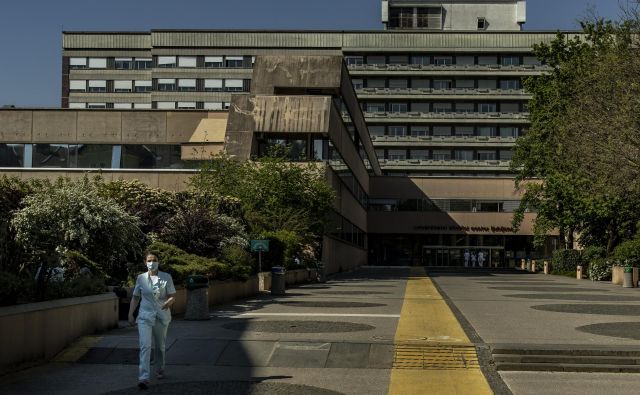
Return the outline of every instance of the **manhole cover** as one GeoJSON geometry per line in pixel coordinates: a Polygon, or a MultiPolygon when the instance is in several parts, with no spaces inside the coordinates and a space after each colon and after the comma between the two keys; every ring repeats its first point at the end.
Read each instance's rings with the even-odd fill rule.
{"type": "Polygon", "coordinates": [[[474,346],[455,346],[435,345],[431,346],[425,345],[397,345],[395,349],[394,358],[392,368],[397,369],[430,370],[449,370],[462,369],[479,368],[479,364],[477,354],[474,346]]]}
{"type": "Polygon", "coordinates": [[[588,288],[554,287],[543,286],[537,287],[529,287],[523,286],[521,287],[489,287],[489,289],[501,290],[510,291],[518,291],[541,292],[608,292],[608,290],[604,290],[588,288]]]}
{"type": "MultiPolygon", "coordinates": [[[[343,393],[311,386],[274,382],[212,381],[207,382],[198,381],[200,382],[187,382],[151,384],[149,393],[166,395],[181,394],[205,394],[228,395],[279,395],[294,394],[317,395],[343,395],[343,393]]],[[[105,393],[105,395],[120,395],[133,394],[138,395],[142,392],[136,387],[105,393]]]]}
{"type": "Polygon", "coordinates": [[[345,295],[375,295],[390,294],[389,292],[369,291],[320,291],[322,292],[318,292],[318,294],[326,294],[345,295]]]}
{"type": "Polygon", "coordinates": [[[241,321],[239,322],[234,322],[222,325],[223,328],[231,330],[246,332],[288,333],[322,333],[368,331],[376,328],[369,325],[356,323],[344,322],[314,321],[241,321]]]}
{"type": "Polygon", "coordinates": [[[278,303],[281,304],[296,307],[308,307],[331,308],[356,308],[377,307],[386,306],[383,304],[372,303],[350,302],[328,301],[283,301],[278,303]]]}
{"type": "Polygon", "coordinates": [[[640,298],[636,297],[632,297],[615,295],[610,294],[606,295],[582,294],[569,294],[541,293],[539,294],[517,294],[505,295],[505,297],[529,299],[544,299],[565,300],[588,301],[640,301],[640,298]]]}
{"type": "Polygon", "coordinates": [[[532,306],[531,308],[536,310],[554,312],[584,314],[604,315],[621,316],[640,316],[640,305],[625,305],[603,304],[551,304],[549,305],[544,305],[532,306]]]}
{"type": "Polygon", "coordinates": [[[576,328],[579,331],[598,335],[636,340],[640,340],[640,322],[620,322],[618,323],[602,323],[583,326],[576,328]]]}

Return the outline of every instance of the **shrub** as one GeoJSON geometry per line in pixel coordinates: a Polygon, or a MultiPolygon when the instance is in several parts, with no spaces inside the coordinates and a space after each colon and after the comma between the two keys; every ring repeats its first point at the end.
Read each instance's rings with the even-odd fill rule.
{"type": "Polygon", "coordinates": [[[223,248],[221,257],[223,261],[229,264],[235,278],[248,278],[254,267],[254,260],[252,255],[243,248],[237,245],[228,245],[223,248]]]}
{"type": "Polygon", "coordinates": [[[613,255],[614,258],[620,260],[624,264],[626,260],[632,265],[638,265],[640,262],[640,238],[636,238],[638,239],[628,240],[623,242],[615,248],[613,255]]]}
{"type": "Polygon", "coordinates": [[[62,265],[65,269],[65,278],[75,278],[83,276],[87,276],[104,279],[109,279],[108,274],[95,262],[91,260],[81,253],[77,251],[69,250],[62,255],[62,265]],[[88,273],[85,271],[88,270],[88,273]]]}
{"type": "Polygon", "coordinates": [[[592,281],[602,281],[611,280],[612,276],[612,269],[614,262],[605,258],[598,258],[591,261],[588,269],[589,277],[592,281]]]}
{"type": "Polygon", "coordinates": [[[272,267],[273,266],[283,266],[287,268],[293,265],[295,255],[298,254],[301,249],[302,240],[300,236],[293,232],[284,230],[273,232],[268,232],[263,235],[264,238],[269,240],[269,252],[263,254],[263,269],[272,267]]]}
{"type": "Polygon", "coordinates": [[[588,265],[597,259],[606,257],[606,250],[604,247],[596,246],[588,246],[582,251],[581,256],[581,261],[588,265]]]}
{"type": "Polygon", "coordinates": [[[15,304],[20,296],[25,296],[25,281],[20,277],[12,273],[0,271],[0,306],[12,305],[15,304]]]}
{"type": "Polygon", "coordinates": [[[100,196],[94,186],[86,179],[75,182],[62,180],[27,197],[23,201],[24,207],[15,213],[10,223],[16,233],[16,240],[32,257],[29,263],[32,276],[40,266],[46,269],[59,265],[53,258],[61,259],[67,251],[76,251],[98,263],[102,271],[107,272],[115,281],[124,281],[127,275],[126,264],[127,259],[140,259],[139,254],[144,247],[145,237],[139,227],[139,220],[128,213],[113,201],[100,196]]]}
{"type": "Polygon", "coordinates": [[[552,272],[555,274],[562,274],[571,273],[575,274],[577,266],[581,264],[580,251],[576,250],[557,250],[553,252],[552,263],[552,272]]]}
{"type": "Polygon", "coordinates": [[[52,282],[48,284],[43,300],[47,300],[87,296],[100,294],[106,291],[106,287],[104,282],[102,279],[93,277],[83,277],[78,277],[58,282],[52,282]]]}
{"type": "Polygon", "coordinates": [[[17,274],[20,270],[20,265],[26,258],[23,250],[20,245],[15,242],[15,233],[10,226],[10,220],[14,213],[21,208],[21,201],[25,197],[32,191],[32,186],[26,182],[14,177],[7,177],[3,175],[0,178],[0,270],[17,274]]]}

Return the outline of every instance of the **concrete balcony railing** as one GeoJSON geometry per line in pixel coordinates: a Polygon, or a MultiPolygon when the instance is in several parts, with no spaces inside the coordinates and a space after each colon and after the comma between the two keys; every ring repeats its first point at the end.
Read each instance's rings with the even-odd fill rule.
{"type": "Polygon", "coordinates": [[[455,146],[478,146],[485,147],[490,146],[507,147],[511,147],[515,145],[516,141],[516,137],[500,137],[478,136],[371,136],[374,146],[455,146]]]}
{"type": "Polygon", "coordinates": [[[356,75],[358,72],[393,71],[431,71],[447,73],[451,71],[474,72],[534,72],[541,73],[552,70],[548,65],[512,65],[508,66],[495,64],[493,65],[430,65],[408,64],[369,64],[353,65],[348,66],[349,71],[356,75]]]}
{"type": "Polygon", "coordinates": [[[379,162],[383,170],[399,170],[418,171],[422,170],[426,171],[433,170],[460,171],[484,170],[489,171],[508,171],[511,162],[507,160],[432,160],[410,159],[401,160],[379,159],[379,162]]]}
{"type": "Polygon", "coordinates": [[[361,88],[356,90],[359,99],[380,98],[378,97],[391,98],[418,98],[422,97],[435,98],[443,98],[462,99],[466,98],[477,99],[484,99],[488,98],[526,100],[531,99],[532,95],[528,93],[523,89],[494,89],[472,88],[437,89],[431,88],[361,88]]]}
{"type": "Polygon", "coordinates": [[[364,112],[365,119],[369,122],[376,123],[418,122],[441,123],[449,123],[453,120],[459,123],[528,123],[529,112],[511,113],[503,113],[493,112],[489,113],[467,112],[370,112],[364,112]]]}

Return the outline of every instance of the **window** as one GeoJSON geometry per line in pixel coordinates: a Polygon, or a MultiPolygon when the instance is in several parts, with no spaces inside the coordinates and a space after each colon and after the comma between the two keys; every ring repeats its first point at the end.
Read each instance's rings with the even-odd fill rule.
{"type": "Polygon", "coordinates": [[[223,57],[221,56],[205,56],[204,61],[204,66],[207,68],[222,68],[223,66],[223,57]]]}
{"type": "Polygon", "coordinates": [[[367,79],[367,88],[385,88],[385,80],[383,79],[367,79]]]}
{"type": "Polygon", "coordinates": [[[66,168],[70,167],[69,152],[69,144],[35,144],[33,150],[32,167],[39,168],[66,168]]]}
{"type": "Polygon", "coordinates": [[[500,89],[505,90],[515,90],[520,89],[520,82],[517,78],[512,80],[501,80],[500,83],[500,89]]]}
{"type": "Polygon", "coordinates": [[[421,55],[415,55],[411,57],[411,64],[414,65],[429,65],[430,63],[430,58],[429,56],[421,55]]]}
{"type": "Polygon", "coordinates": [[[478,59],[478,64],[481,65],[498,65],[498,57],[496,56],[479,56],[478,59]]]}
{"type": "Polygon", "coordinates": [[[181,160],[181,149],[179,145],[122,145],[122,161],[121,168],[128,169],[160,169],[185,168],[184,164],[181,160]]]}
{"type": "Polygon", "coordinates": [[[88,91],[91,92],[106,92],[106,80],[89,80],[88,83],[88,91]]]}
{"type": "Polygon", "coordinates": [[[160,91],[175,91],[176,89],[176,80],[174,79],[158,79],[157,85],[157,89],[160,91]]]}
{"type": "Polygon", "coordinates": [[[478,111],[481,113],[488,113],[497,112],[497,107],[496,103],[480,103],[478,106],[478,111]]]}
{"type": "Polygon", "coordinates": [[[114,103],[114,109],[131,109],[132,107],[132,103],[114,103]]]}
{"type": "Polygon", "coordinates": [[[452,87],[452,81],[450,80],[434,80],[433,83],[433,89],[451,89],[452,87]]]}
{"type": "Polygon", "coordinates": [[[431,84],[430,80],[428,79],[412,79],[411,86],[412,84],[412,88],[417,89],[426,89],[430,88],[431,84]]]}
{"type": "Polygon", "coordinates": [[[495,137],[496,135],[496,129],[498,129],[494,126],[483,126],[478,128],[478,135],[480,136],[495,137]]]}
{"type": "Polygon", "coordinates": [[[455,135],[460,137],[467,136],[473,136],[474,134],[474,127],[472,126],[456,126],[455,129],[455,135]]]}
{"type": "Polygon", "coordinates": [[[409,62],[409,57],[407,56],[395,55],[391,55],[393,56],[389,56],[389,64],[408,64],[409,62]]]}
{"type": "Polygon", "coordinates": [[[175,109],[176,107],[176,103],[174,102],[164,102],[160,101],[156,103],[156,108],[159,109],[167,109],[165,110],[171,109],[175,109]]]}
{"type": "Polygon", "coordinates": [[[134,61],[134,68],[138,70],[141,70],[152,69],[153,65],[153,61],[152,58],[138,58],[136,57],[134,61]]]}
{"type": "Polygon", "coordinates": [[[478,89],[496,89],[497,87],[497,81],[495,80],[478,80],[478,89]]]}
{"type": "Polygon", "coordinates": [[[230,102],[223,102],[223,108],[224,110],[228,110],[230,106],[230,102]]]}
{"type": "Polygon", "coordinates": [[[452,156],[451,155],[451,151],[449,150],[433,150],[433,160],[451,160],[452,156]]]}
{"type": "Polygon", "coordinates": [[[383,149],[375,149],[375,151],[377,159],[382,160],[386,159],[385,158],[385,150],[383,149]]]}
{"type": "Polygon", "coordinates": [[[367,56],[367,64],[383,65],[386,64],[386,57],[384,56],[367,56]]]}
{"type": "Polygon", "coordinates": [[[405,126],[389,126],[388,129],[388,135],[391,136],[401,137],[406,136],[407,132],[407,127],[405,126]]]}
{"type": "Polygon", "coordinates": [[[385,105],[384,103],[366,103],[366,111],[372,113],[378,113],[382,112],[382,113],[386,112],[385,105]]]}
{"type": "Polygon", "coordinates": [[[390,22],[390,26],[396,28],[410,28],[414,27],[413,18],[413,13],[414,9],[409,7],[402,7],[394,8],[389,9],[390,16],[389,20],[390,22]]]}
{"type": "Polygon", "coordinates": [[[519,103],[501,103],[501,112],[506,113],[516,113],[520,112],[520,107],[519,103]]]}
{"type": "Polygon", "coordinates": [[[354,89],[362,89],[364,86],[364,80],[362,79],[353,79],[352,82],[354,89]]]}
{"type": "Polygon", "coordinates": [[[364,61],[364,57],[362,56],[358,56],[348,55],[350,56],[345,56],[345,61],[348,66],[363,65],[364,61]]]}
{"type": "Polygon", "coordinates": [[[83,57],[71,57],[69,62],[71,70],[72,69],[82,69],[87,68],[87,58],[83,57]]]}
{"type": "Polygon", "coordinates": [[[428,102],[414,102],[411,104],[411,108],[412,112],[428,113],[430,110],[430,106],[428,102]]]}
{"type": "Polygon", "coordinates": [[[496,152],[494,151],[486,151],[482,150],[484,151],[479,151],[477,152],[477,156],[478,160],[496,160],[496,152]]]}
{"type": "Polygon", "coordinates": [[[370,136],[376,136],[374,137],[384,136],[385,134],[385,127],[383,126],[370,126],[368,127],[370,136]]]}
{"type": "Polygon", "coordinates": [[[405,79],[390,79],[389,82],[389,88],[392,89],[406,89],[408,86],[408,81],[405,79]]]}
{"type": "Polygon", "coordinates": [[[177,104],[177,108],[180,109],[196,109],[196,102],[178,102],[177,104]]]}
{"type": "Polygon", "coordinates": [[[475,87],[475,81],[473,80],[456,80],[455,84],[456,88],[463,89],[474,89],[475,87]]]}
{"type": "Polygon", "coordinates": [[[134,89],[136,93],[148,92],[152,91],[152,81],[150,80],[138,80],[134,81],[134,89]]]}
{"type": "Polygon", "coordinates": [[[406,160],[407,156],[407,154],[406,150],[405,150],[392,149],[388,150],[388,159],[393,160],[406,160]]]}
{"type": "Polygon", "coordinates": [[[456,65],[467,66],[474,65],[475,63],[475,57],[473,56],[463,56],[459,55],[457,56],[456,57],[456,65]]]}
{"type": "Polygon", "coordinates": [[[417,9],[416,20],[416,27],[418,28],[441,29],[442,21],[442,8],[431,7],[427,8],[422,7],[417,9]]]}
{"type": "Polygon", "coordinates": [[[452,128],[451,126],[434,126],[433,129],[433,136],[437,136],[442,137],[447,136],[451,136],[451,132],[452,128]]]}
{"type": "Polygon", "coordinates": [[[524,56],[523,59],[523,64],[526,65],[532,65],[537,66],[541,65],[541,62],[534,56],[524,56]]]}
{"type": "Polygon", "coordinates": [[[179,79],[178,82],[178,87],[180,91],[195,91],[196,89],[196,79],[179,79]]]}
{"type": "Polygon", "coordinates": [[[179,56],[178,59],[178,67],[185,68],[193,68],[197,67],[197,57],[195,56],[179,56]]]}
{"type": "Polygon", "coordinates": [[[105,103],[87,103],[87,107],[85,108],[92,109],[105,109],[107,108],[107,104],[105,103]]]}
{"type": "Polygon", "coordinates": [[[507,66],[519,66],[520,64],[520,56],[510,55],[508,56],[502,56],[502,65],[507,66]]]}
{"type": "Polygon", "coordinates": [[[420,136],[428,136],[429,134],[429,127],[427,126],[412,126],[411,129],[411,136],[417,137],[420,136]]]}
{"type": "Polygon", "coordinates": [[[204,87],[205,91],[215,92],[216,91],[222,91],[223,84],[223,80],[221,79],[205,79],[204,82],[204,87]]]}
{"type": "Polygon", "coordinates": [[[88,145],[80,144],[78,145],[69,145],[71,167],[82,168],[112,168],[112,157],[113,145],[104,145],[92,144],[88,145]]]}
{"type": "Polygon", "coordinates": [[[131,92],[132,90],[132,81],[130,80],[117,80],[115,81],[114,82],[114,92],[131,92]]]}
{"type": "Polygon", "coordinates": [[[105,58],[89,58],[89,68],[94,69],[106,69],[107,67],[107,59],[105,58]]]}
{"type": "Polygon", "coordinates": [[[0,144],[0,167],[25,167],[25,144],[0,144]]]}
{"type": "Polygon", "coordinates": [[[473,103],[456,103],[456,112],[461,113],[472,113],[475,111],[475,107],[473,103]]]}
{"type": "Polygon", "coordinates": [[[203,108],[206,110],[222,110],[222,102],[205,102],[203,108]]]}
{"type": "Polygon", "coordinates": [[[455,153],[455,160],[465,161],[469,161],[473,160],[473,151],[471,150],[456,150],[455,153]]]}
{"type": "Polygon", "coordinates": [[[432,110],[432,112],[437,113],[445,113],[452,112],[452,104],[450,103],[433,103],[432,110]]]}
{"type": "Polygon", "coordinates": [[[134,103],[133,107],[136,109],[152,109],[152,104],[150,103],[134,103]]]}
{"type": "Polygon", "coordinates": [[[73,92],[85,92],[87,88],[87,81],[85,80],[70,80],[70,91],[73,92]]]}
{"type": "Polygon", "coordinates": [[[72,109],[85,109],[86,107],[86,103],[72,102],[70,103],[69,104],[69,108],[72,109]]]}
{"type": "Polygon", "coordinates": [[[406,103],[390,103],[390,112],[395,113],[404,113],[408,112],[408,104],[406,103]]]}
{"type": "Polygon", "coordinates": [[[243,57],[241,56],[227,56],[225,60],[226,60],[225,65],[228,68],[239,68],[243,67],[243,57]]]}
{"type": "Polygon", "coordinates": [[[477,29],[480,30],[486,30],[488,26],[488,22],[487,22],[486,18],[482,17],[478,17],[477,22],[477,29]]]}
{"type": "Polygon", "coordinates": [[[513,151],[509,150],[502,150],[500,151],[499,152],[499,159],[502,161],[508,161],[512,160],[513,156],[513,151]]]}
{"type": "Polygon", "coordinates": [[[115,58],[115,69],[118,70],[126,70],[133,69],[134,65],[133,60],[132,58],[115,58]]]}
{"type": "Polygon", "coordinates": [[[224,83],[225,85],[225,91],[230,92],[236,92],[243,91],[243,80],[241,79],[226,79],[224,83]]]}
{"type": "Polygon", "coordinates": [[[429,150],[423,149],[413,149],[411,150],[410,151],[410,158],[413,159],[424,160],[428,160],[429,158],[429,150]]]}
{"type": "Polygon", "coordinates": [[[171,68],[176,67],[177,63],[176,62],[176,56],[158,56],[157,59],[158,67],[163,68],[171,68]]]}
{"type": "Polygon", "coordinates": [[[500,137],[507,138],[513,138],[518,137],[518,128],[516,127],[500,127],[500,137]]]}
{"type": "Polygon", "coordinates": [[[451,56],[434,56],[434,64],[437,65],[445,66],[452,65],[453,63],[453,57],[451,56]]]}

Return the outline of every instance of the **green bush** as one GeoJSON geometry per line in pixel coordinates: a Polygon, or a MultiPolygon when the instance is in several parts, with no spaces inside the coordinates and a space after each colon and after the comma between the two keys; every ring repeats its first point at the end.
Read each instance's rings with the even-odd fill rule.
{"type": "Polygon", "coordinates": [[[161,242],[156,242],[149,247],[149,251],[157,255],[160,261],[160,270],[167,272],[172,275],[175,284],[184,284],[188,275],[203,275],[212,280],[241,279],[246,279],[246,277],[242,276],[242,272],[226,263],[220,262],[213,259],[200,256],[188,253],[175,246],[161,242]]]}
{"type": "Polygon", "coordinates": [[[16,303],[21,296],[25,298],[25,286],[26,284],[24,279],[12,273],[0,271],[0,306],[12,305],[16,303]]]}
{"type": "Polygon", "coordinates": [[[581,253],[581,261],[587,265],[596,260],[597,259],[606,257],[606,248],[599,246],[587,246],[581,253]]]}
{"type": "Polygon", "coordinates": [[[51,281],[47,286],[43,299],[48,300],[88,296],[95,295],[106,292],[106,285],[102,279],[94,277],[84,277],[80,276],[78,277],[64,280],[59,282],[55,281],[51,281]]]}
{"type": "Polygon", "coordinates": [[[588,269],[589,277],[592,281],[604,281],[611,280],[612,276],[612,269],[614,262],[605,258],[597,258],[592,260],[590,264],[588,269]]]}
{"type": "Polygon", "coordinates": [[[262,235],[264,238],[269,240],[269,251],[263,255],[263,270],[267,269],[274,266],[283,266],[288,268],[294,265],[294,257],[301,249],[302,239],[295,232],[284,230],[273,232],[268,232],[262,235]]]}
{"type": "Polygon", "coordinates": [[[576,250],[557,250],[553,252],[552,263],[552,274],[562,274],[571,273],[575,274],[577,268],[581,263],[581,256],[580,251],[576,250]]]}
{"type": "Polygon", "coordinates": [[[107,280],[110,278],[107,273],[103,271],[102,267],[78,251],[68,250],[62,256],[62,265],[65,269],[65,278],[75,278],[80,276],[84,276],[83,270],[88,269],[90,273],[91,277],[104,279],[107,280]]]}
{"type": "Polygon", "coordinates": [[[233,245],[228,245],[223,248],[221,257],[223,261],[230,265],[234,277],[247,279],[253,270],[255,261],[250,253],[240,246],[231,244],[233,245]]]}
{"type": "Polygon", "coordinates": [[[621,261],[624,266],[626,260],[632,265],[636,265],[640,264],[640,238],[636,238],[638,239],[628,240],[623,242],[615,248],[613,255],[614,258],[621,261]]]}
{"type": "Polygon", "coordinates": [[[20,264],[26,259],[25,252],[15,240],[15,232],[10,226],[10,221],[14,213],[22,207],[21,203],[22,199],[32,192],[32,185],[27,182],[14,177],[6,177],[4,175],[0,177],[0,271],[4,271],[16,274],[20,271],[20,264]]]}

